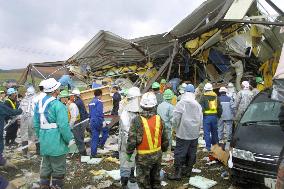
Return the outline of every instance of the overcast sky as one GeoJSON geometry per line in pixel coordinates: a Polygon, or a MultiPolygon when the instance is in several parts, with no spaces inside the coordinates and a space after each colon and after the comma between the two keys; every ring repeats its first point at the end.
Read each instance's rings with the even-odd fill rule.
{"type": "MultiPolygon", "coordinates": [[[[74,54],[100,30],[104,30],[111,31],[125,38],[132,38],[165,32],[170,30],[178,23],[200,5],[205,0],[145,0],[141,1],[135,0],[54,0],[43,1],[33,0],[16,0],[10,1],[4,0],[0,0],[0,69],[5,69],[24,68],[30,63],[61,60],[66,60],[74,54]]],[[[283,0],[273,0],[284,10],[283,0]]]]}

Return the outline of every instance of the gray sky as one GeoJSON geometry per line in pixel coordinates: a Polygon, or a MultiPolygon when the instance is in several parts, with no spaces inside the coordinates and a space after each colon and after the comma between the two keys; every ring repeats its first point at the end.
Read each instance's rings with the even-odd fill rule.
{"type": "MultiPolygon", "coordinates": [[[[66,60],[74,54],[100,30],[104,30],[111,31],[125,38],[132,38],[165,32],[170,30],[185,17],[201,4],[205,0],[142,0],[144,1],[132,0],[53,0],[44,1],[32,0],[14,0],[12,1],[0,0],[0,69],[10,69],[26,67],[29,63],[62,60],[66,60]]],[[[283,0],[273,0],[284,10],[283,0]]]]}

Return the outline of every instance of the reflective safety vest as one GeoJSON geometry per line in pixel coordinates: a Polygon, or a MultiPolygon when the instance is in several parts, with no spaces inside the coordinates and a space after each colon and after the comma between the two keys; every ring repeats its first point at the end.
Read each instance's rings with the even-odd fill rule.
{"type": "Polygon", "coordinates": [[[217,105],[218,107],[217,102],[217,97],[213,100],[208,100],[208,110],[205,110],[204,113],[207,114],[216,114],[217,112],[217,105]]]}
{"type": "Polygon", "coordinates": [[[13,102],[11,99],[7,98],[7,101],[11,104],[12,108],[12,109],[16,109],[16,104],[14,103],[13,102]]]}
{"type": "Polygon", "coordinates": [[[161,119],[159,115],[154,115],[156,116],[153,116],[149,119],[148,120],[145,118],[141,116],[143,127],[143,135],[141,144],[137,147],[137,153],[140,154],[150,154],[161,150],[161,144],[162,132],[162,128],[161,119]]]}

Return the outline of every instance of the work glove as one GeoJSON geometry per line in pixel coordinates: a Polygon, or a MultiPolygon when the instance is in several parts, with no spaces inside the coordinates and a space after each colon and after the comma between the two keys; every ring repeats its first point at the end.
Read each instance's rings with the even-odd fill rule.
{"type": "Polygon", "coordinates": [[[132,154],[127,154],[127,161],[129,162],[133,162],[131,160],[132,154]]]}
{"type": "Polygon", "coordinates": [[[69,141],[68,147],[73,146],[71,145],[75,144],[75,140],[73,139],[69,141]]]}

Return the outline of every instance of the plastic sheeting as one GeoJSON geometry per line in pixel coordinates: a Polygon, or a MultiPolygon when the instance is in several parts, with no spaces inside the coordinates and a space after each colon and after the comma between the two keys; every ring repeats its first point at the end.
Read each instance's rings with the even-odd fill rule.
{"type": "Polygon", "coordinates": [[[230,66],[230,58],[224,55],[220,52],[214,49],[210,49],[209,56],[209,58],[216,67],[222,72],[227,72],[229,70],[230,66]]]}

